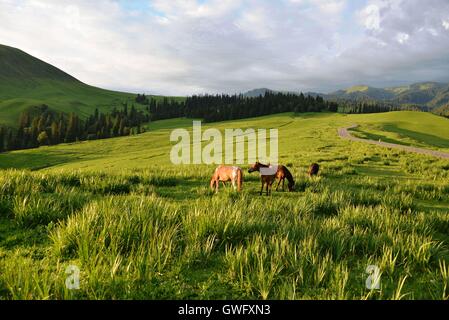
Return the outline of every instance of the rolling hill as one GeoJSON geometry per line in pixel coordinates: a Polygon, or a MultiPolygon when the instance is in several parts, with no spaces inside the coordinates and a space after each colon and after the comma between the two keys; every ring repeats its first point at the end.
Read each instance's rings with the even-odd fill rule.
{"type": "Polygon", "coordinates": [[[429,107],[431,109],[443,106],[449,102],[449,84],[433,82],[423,82],[405,86],[383,88],[376,88],[364,85],[354,86],[347,89],[334,92],[324,96],[328,99],[340,99],[364,101],[366,100],[387,101],[398,104],[405,105],[416,105],[429,107]]]}
{"type": "Polygon", "coordinates": [[[347,89],[337,91],[326,96],[329,98],[332,98],[354,100],[388,100],[393,98],[394,94],[384,89],[380,89],[367,86],[364,85],[354,86],[347,89]]]}
{"type": "Polygon", "coordinates": [[[135,94],[110,91],[87,85],[59,69],[16,48],[0,45],[0,125],[15,126],[21,112],[30,108],[44,104],[48,105],[52,110],[65,113],[74,112],[83,117],[92,114],[97,107],[101,111],[106,111],[126,101],[134,101],[135,94]]]}

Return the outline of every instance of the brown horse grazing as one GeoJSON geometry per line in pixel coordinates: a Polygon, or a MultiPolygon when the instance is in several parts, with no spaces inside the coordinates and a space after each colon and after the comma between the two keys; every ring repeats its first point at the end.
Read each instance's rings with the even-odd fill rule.
{"type": "Polygon", "coordinates": [[[243,182],[243,172],[241,168],[237,167],[224,166],[222,165],[216,169],[214,174],[211,179],[210,184],[211,189],[218,193],[220,181],[225,185],[225,183],[231,181],[233,188],[240,192],[242,188],[243,182]]]}
{"type": "Polygon", "coordinates": [[[270,172],[271,166],[262,164],[258,162],[257,162],[247,171],[250,173],[256,172],[260,172],[261,173],[261,177],[262,187],[260,193],[262,196],[265,185],[266,185],[266,192],[267,196],[271,194],[272,186],[276,179],[277,173],[278,172],[270,172]],[[262,172],[261,168],[262,169],[265,169],[266,172],[262,172]]]}
{"type": "Polygon", "coordinates": [[[320,167],[317,163],[313,163],[309,168],[308,173],[309,177],[316,176],[318,175],[320,168],[320,167]]]}
{"type": "Polygon", "coordinates": [[[289,192],[293,192],[294,190],[295,182],[291,173],[285,166],[281,165],[278,168],[276,175],[276,179],[280,180],[279,181],[275,191],[278,191],[279,189],[280,184],[282,183],[282,190],[285,191],[285,181],[287,178],[288,182],[288,188],[289,192]]]}

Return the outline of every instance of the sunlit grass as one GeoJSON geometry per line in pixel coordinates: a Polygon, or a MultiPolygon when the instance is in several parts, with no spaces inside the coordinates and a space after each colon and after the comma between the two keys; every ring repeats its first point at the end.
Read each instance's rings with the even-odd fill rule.
{"type": "Polygon", "coordinates": [[[6,170],[0,171],[0,299],[353,299],[448,299],[449,165],[447,161],[339,140],[334,129],[340,124],[327,122],[330,118],[342,124],[355,120],[338,115],[309,116],[292,121],[291,114],[252,120],[255,126],[273,126],[277,123],[287,124],[280,134],[293,137],[287,142],[281,141],[281,162],[289,166],[297,181],[295,192],[273,192],[273,196],[259,196],[259,176],[245,173],[244,192],[237,194],[228,187],[216,195],[208,189],[208,182],[215,166],[202,165],[177,167],[163,161],[167,155],[156,156],[168,148],[162,128],[141,136],[12,153],[0,156],[8,162],[2,166],[34,169],[46,162],[50,167],[40,171],[6,170]],[[81,270],[80,289],[72,291],[65,286],[68,265],[77,265],[81,270]],[[379,290],[366,289],[367,268],[370,264],[381,270],[381,286],[379,290]],[[321,163],[321,176],[310,179],[305,174],[311,161],[321,163]],[[50,157],[57,153],[62,157],[55,164],[50,157]]]}

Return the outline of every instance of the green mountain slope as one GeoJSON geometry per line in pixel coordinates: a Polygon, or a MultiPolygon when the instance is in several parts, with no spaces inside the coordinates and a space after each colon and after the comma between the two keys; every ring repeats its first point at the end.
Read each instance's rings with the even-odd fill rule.
{"type": "Polygon", "coordinates": [[[384,89],[375,88],[363,85],[355,86],[350,88],[332,93],[328,95],[328,98],[338,98],[352,100],[388,100],[393,98],[394,94],[384,89]]]}
{"type": "Polygon", "coordinates": [[[0,45],[0,125],[15,126],[21,112],[31,107],[46,104],[53,110],[60,112],[75,112],[82,117],[92,114],[96,107],[105,112],[126,101],[134,101],[135,95],[130,93],[124,93],[105,90],[87,85],[64,72],[18,49],[0,45]]]}
{"type": "MultiPolygon", "coordinates": [[[[319,95],[329,100],[347,100],[364,102],[371,101],[379,101],[388,102],[400,105],[416,105],[426,107],[433,109],[441,108],[449,104],[449,84],[445,83],[431,82],[423,82],[410,85],[394,87],[380,88],[371,87],[366,85],[357,85],[349,88],[336,91],[328,94],[324,94],[312,92],[304,93],[306,95],[310,95],[315,96],[319,95]]],[[[249,91],[243,95],[249,97],[256,97],[267,92],[278,92],[270,89],[262,88],[249,91]]]]}

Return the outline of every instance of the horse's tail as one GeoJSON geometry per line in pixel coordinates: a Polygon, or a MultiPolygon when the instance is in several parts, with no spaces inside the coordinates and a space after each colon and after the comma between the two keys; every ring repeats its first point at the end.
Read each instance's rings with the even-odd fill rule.
{"type": "Polygon", "coordinates": [[[295,182],[293,176],[290,171],[289,171],[287,167],[284,166],[285,173],[285,177],[286,177],[288,181],[289,191],[292,191],[295,185],[295,182]]]}
{"type": "Polygon", "coordinates": [[[239,193],[242,189],[243,185],[243,173],[242,169],[239,169],[237,173],[237,183],[238,191],[239,193]]]}

